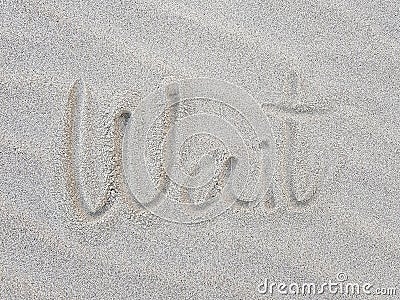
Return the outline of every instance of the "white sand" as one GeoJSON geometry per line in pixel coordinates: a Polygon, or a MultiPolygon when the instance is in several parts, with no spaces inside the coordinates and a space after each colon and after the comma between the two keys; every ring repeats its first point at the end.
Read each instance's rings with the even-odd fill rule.
{"type": "MultiPolygon", "coordinates": [[[[362,295],[360,299],[396,299],[400,293],[400,200],[400,4],[395,1],[324,1],[312,4],[308,1],[267,1],[224,1],[153,1],[97,1],[90,4],[30,1],[0,1],[0,299],[311,299],[302,295],[260,294],[258,290],[265,279],[285,284],[311,282],[321,285],[346,273],[346,282],[371,283],[373,295],[362,295]],[[397,296],[376,296],[377,288],[397,288],[397,296]],[[224,192],[227,185],[236,194],[243,192],[244,201],[236,200],[224,192]],[[216,206],[203,203],[212,195],[216,197],[216,206]],[[164,202],[162,210],[157,206],[160,199],[174,202],[164,202]],[[192,114],[198,119],[182,118],[192,114]],[[160,147],[163,136],[166,147],[160,147]]],[[[345,295],[334,295],[326,290],[320,299],[347,299],[345,295]]]]}

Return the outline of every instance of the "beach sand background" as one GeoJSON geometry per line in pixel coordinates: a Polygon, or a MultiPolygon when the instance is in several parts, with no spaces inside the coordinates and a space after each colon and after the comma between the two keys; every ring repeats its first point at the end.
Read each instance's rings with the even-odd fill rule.
{"type": "MultiPolygon", "coordinates": [[[[313,282],[322,284],[344,272],[351,282],[370,283],[375,287],[399,289],[400,269],[399,202],[400,188],[400,5],[394,1],[246,1],[91,1],[0,1],[0,299],[308,299],[301,295],[260,294],[258,290],[266,278],[275,282],[313,282]],[[123,179],[120,145],[114,143],[122,133],[114,129],[124,111],[131,111],[153,91],[188,78],[209,78],[230,83],[246,91],[260,107],[272,129],[271,147],[275,149],[275,172],[266,197],[255,206],[235,205],[216,218],[197,224],[182,224],[168,221],[142,209],[126,190],[123,179]],[[86,215],[77,209],[80,195],[73,194],[76,179],[84,186],[88,210],[101,206],[103,201],[113,203],[105,213],[86,215]],[[75,128],[73,101],[89,94],[90,102],[82,111],[83,127],[75,128]],[[76,146],[73,133],[85,135],[87,144],[79,144],[81,172],[74,172],[71,149],[76,146]],[[305,206],[294,206],[292,200],[300,199],[310,186],[316,191],[305,206]],[[288,186],[293,188],[294,194],[284,194],[288,186]],[[315,176],[316,168],[323,171],[323,177],[315,176]],[[295,107],[306,108],[302,114],[295,107]],[[109,188],[116,181],[117,188],[109,188]]],[[[347,299],[345,295],[326,294],[323,299],[347,299]]],[[[372,295],[370,299],[397,299],[393,296],[372,295]]]]}

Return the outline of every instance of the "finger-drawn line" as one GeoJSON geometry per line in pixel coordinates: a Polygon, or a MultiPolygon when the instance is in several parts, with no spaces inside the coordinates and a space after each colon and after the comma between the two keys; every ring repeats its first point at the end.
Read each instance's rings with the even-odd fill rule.
{"type": "Polygon", "coordinates": [[[165,145],[163,148],[163,153],[162,158],[163,166],[161,178],[161,189],[165,191],[165,186],[168,175],[168,171],[170,170],[171,164],[173,162],[172,153],[174,153],[175,141],[175,137],[177,133],[177,127],[173,125],[177,119],[180,106],[179,101],[179,86],[175,83],[171,83],[165,87],[166,107],[164,111],[164,119],[165,125],[162,130],[164,130],[163,135],[165,138],[165,145]]]}
{"type": "Polygon", "coordinates": [[[166,107],[163,113],[163,129],[162,136],[166,144],[162,148],[162,154],[160,158],[161,162],[161,167],[158,185],[157,188],[158,192],[150,201],[146,203],[146,207],[149,208],[157,206],[163,197],[162,197],[167,191],[170,185],[171,181],[168,176],[168,172],[172,160],[171,153],[173,153],[172,149],[175,145],[174,141],[176,132],[175,133],[176,129],[173,125],[176,120],[179,108],[179,88],[175,83],[165,84],[164,91],[165,95],[166,107]]]}
{"type": "MultiPolygon", "coordinates": [[[[318,109],[308,105],[298,102],[294,104],[281,104],[266,103],[262,105],[262,109],[265,114],[272,117],[277,117],[283,121],[282,129],[283,135],[282,159],[281,172],[282,190],[285,196],[292,205],[299,206],[304,206],[314,199],[317,194],[318,188],[322,180],[323,172],[322,167],[318,166],[316,171],[313,177],[317,182],[308,186],[305,192],[300,196],[295,192],[293,174],[291,165],[292,165],[293,150],[291,146],[295,137],[295,130],[298,123],[311,120],[314,120],[323,116],[331,110],[329,109],[318,109]]],[[[288,96],[292,103],[293,101],[298,99],[298,75],[294,72],[289,73],[289,87],[288,96]]]]}
{"type": "Polygon", "coordinates": [[[89,114],[89,123],[91,111],[87,111],[91,96],[89,91],[85,87],[83,80],[77,80],[72,86],[69,93],[68,100],[66,148],[66,166],[67,184],[69,192],[72,198],[73,205],[80,220],[94,220],[103,215],[113,204],[118,190],[124,190],[123,179],[121,178],[122,170],[122,147],[121,143],[122,137],[122,129],[126,121],[130,115],[129,111],[122,110],[118,111],[114,119],[112,134],[113,138],[112,171],[107,176],[107,185],[105,189],[105,193],[100,205],[97,209],[93,210],[89,208],[85,199],[85,195],[91,194],[86,192],[88,187],[82,182],[82,176],[90,176],[95,174],[80,174],[83,167],[84,146],[92,137],[82,135],[83,129],[83,118],[85,114],[89,114]]]}
{"type": "MultiPolygon", "coordinates": [[[[283,189],[287,198],[289,199],[290,203],[299,206],[305,205],[309,203],[316,196],[318,188],[318,184],[320,183],[321,176],[316,176],[317,182],[308,186],[306,190],[303,195],[297,196],[295,191],[294,184],[293,173],[292,169],[291,164],[293,153],[292,149],[291,144],[294,139],[294,135],[296,124],[293,120],[287,119],[284,123],[284,130],[283,155],[286,159],[284,161],[284,172],[283,189]]],[[[321,174],[322,172],[321,168],[319,165],[316,174],[321,174]]]]}
{"type": "MultiPolygon", "coordinates": [[[[218,193],[221,197],[222,195],[221,191],[225,188],[229,194],[229,196],[236,201],[244,202],[237,198],[234,194],[231,188],[231,178],[236,167],[237,163],[237,159],[233,156],[229,156],[228,158],[224,159],[222,169],[216,177],[212,184],[210,188],[207,192],[203,202],[199,203],[195,205],[187,206],[186,209],[196,210],[201,211],[199,210],[205,209],[214,202],[217,198],[218,193]]],[[[182,197],[185,203],[192,204],[191,198],[189,194],[190,188],[182,187],[182,197]]],[[[198,165],[190,176],[197,172],[201,172],[198,170],[208,166],[206,165],[198,165]]],[[[190,178],[187,179],[189,182],[190,178]]],[[[208,220],[202,220],[205,221],[210,221],[208,220]]]]}
{"type": "Polygon", "coordinates": [[[284,120],[287,119],[291,119],[299,121],[306,121],[310,119],[314,119],[322,116],[330,111],[329,109],[325,109],[315,108],[311,106],[304,104],[297,104],[291,107],[280,104],[266,103],[262,105],[264,113],[284,120]]]}

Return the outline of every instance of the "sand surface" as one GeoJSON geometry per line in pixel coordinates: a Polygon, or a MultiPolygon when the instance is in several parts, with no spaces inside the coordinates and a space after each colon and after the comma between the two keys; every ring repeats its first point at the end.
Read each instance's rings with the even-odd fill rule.
{"type": "Polygon", "coordinates": [[[325,283],[358,284],[361,288],[359,299],[398,299],[400,291],[400,4],[395,1],[101,1],[23,1],[0,1],[0,299],[349,299],[345,292],[324,287],[320,295],[301,295],[303,283],[314,283],[318,292],[325,283]]]}

